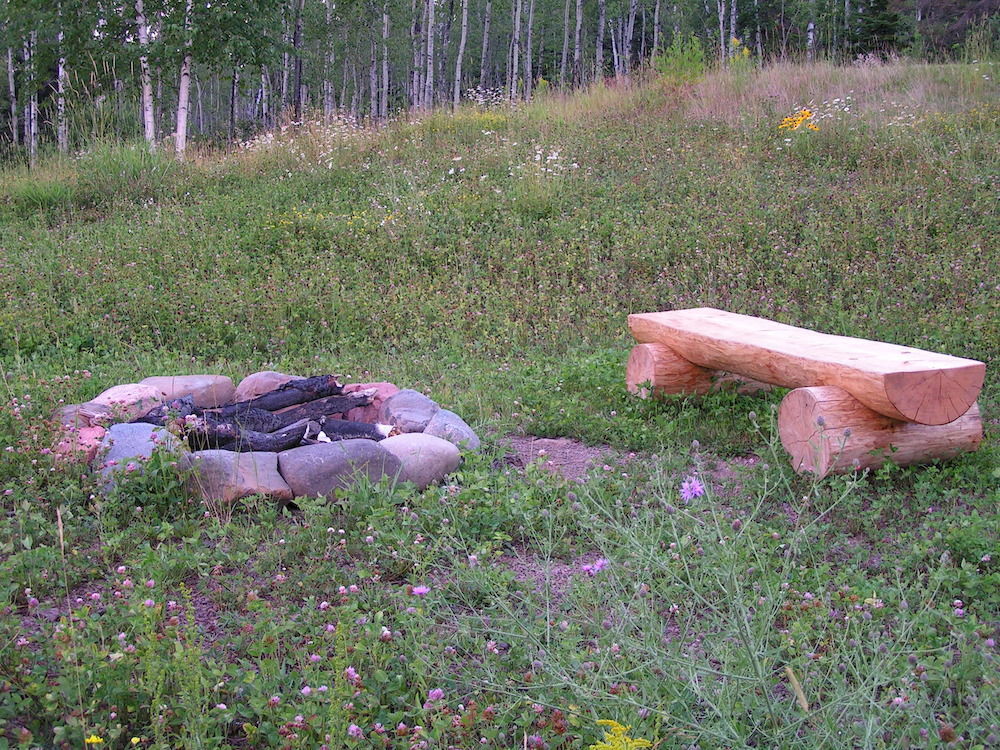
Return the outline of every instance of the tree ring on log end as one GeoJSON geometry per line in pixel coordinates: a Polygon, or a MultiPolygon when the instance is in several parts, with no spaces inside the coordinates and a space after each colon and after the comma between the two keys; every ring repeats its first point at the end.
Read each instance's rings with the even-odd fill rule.
{"type": "Polygon", "coordinates": [[[985,364],[977,363],[966,367],[926,371],[892,373],[885,377],[885,390],[887,399],[906,420],[926,425],[943,425],[958,419],[968,412],[978,397],[983,386],[985,374],[985,364]]]}

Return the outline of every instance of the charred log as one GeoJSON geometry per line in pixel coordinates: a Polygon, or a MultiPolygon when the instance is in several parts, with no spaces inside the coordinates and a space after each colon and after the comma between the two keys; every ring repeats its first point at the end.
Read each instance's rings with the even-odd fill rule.
{"type": "Polygon", "coordinates": [[[278,388],[248,401],[241,402],[236,405],[248,405],[252,407],[269,411],[274,411],[299,404],[331,396],[341,395],[344,387],[331,375],[324,375],[290,380],[278,388]]]}
{"type": "Polygon", "coordinates": [[[155,407],[142,416],[134,419],[132,423],[145,423],[160,426],[164,426],[173,419],[182,419],[188,416],[200,414],[201,410],[194,407],[193,396],[189,395],[171,400],[155,407]]]}

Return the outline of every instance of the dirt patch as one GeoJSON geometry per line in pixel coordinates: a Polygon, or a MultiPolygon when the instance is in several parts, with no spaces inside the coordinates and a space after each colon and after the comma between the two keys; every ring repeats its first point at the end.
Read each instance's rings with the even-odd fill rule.
{"type": "Polygon", "coordinates": [[[538,463],[542,468],[559,474],[570,481],[581,482],[585,481],[588,473],[593,467],[619,463],[623,457],[612,448],[605,446],[589,446],[581,442],[568,438],[541,438],[533,436],[513,436],[509,438],[511,447],[516,455],[515,465],[522,469],[533,463],[538,463]]]}

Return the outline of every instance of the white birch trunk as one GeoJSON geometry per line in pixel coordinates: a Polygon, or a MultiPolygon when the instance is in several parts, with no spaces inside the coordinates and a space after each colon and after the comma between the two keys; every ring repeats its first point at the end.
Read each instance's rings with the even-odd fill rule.
{"type": "Polygon", "coordinates": [[[185,32],[184,53],[180,70],[175,139],[175,156],[179,161],[185,158],[187,136],[192,57],[191,21],[192,7],[192,0],[186,0],[184,23],[185,32]]]}
{"type": "Polygon", "coordinates": [[[295,90],[294,113],[296,123],[302,124],[304,115],[303,65],[304,63],[301,51],[303,40],[303,20],[305,0],[299,0],[297,7],[293,45],[295,53],[295,90]]]}
{"type": "Polygon", "coordinates": [[[719,34],[720,65],[725,65],[727,58],[726,17],[726,0],[717,0],[717,6],[719,34]]]}
{"type": "MultiPolygon", "coordinates": [[[[737,0],[730,0],[730,13],[729,40],[739,38],[737,26],[738,9],[737,8],[737,0]]],[[[736,53],[736,45],[730,44],[727,39],[727,45],[730,58],[736,53]]]]}
{"type": "Polygon", "coordinates": [[[463,59],[467,41],[468,23],[468,6],[469,0],[462,0],[462,20],[460,38],[456,61],[453,91],[453,105],[456,109],[460,105],[463,59]]]}
{"type": "Polygon", "coordinates": [[[20,141],[20,135],[18,119],[18,106],[16,94],[15,74],[13,50],[8,47],[7,52],[7,68],[8,88],[10,100],[10,126],[13,145],[18,145],[20,141]]]}
{"type": "Polygon", "coordinates": [[[524,96],[525,100],[530,100],[532,95],[533,71],[533,63],[532,52],[534,19],[536,0],[530,0],[528,13],[524,59],[525,74],[524,79],[524,96]]]}
{"type": "Polygon", "coordinates": [[[583,83],[582,74],[582,44],[583,0],[576,0],[576,21],[574,41],[573,73],[575,85],[579,86],[583,83]]]}
{"type": "Polygon", "coordinates": [[[618,36],[616,23],[612,20],[611,29],[612,54],[614,74],[616,78],[620,77],[621,73],[620,57],[619,53],[618,36]]]}
{"type": "Polygon", "coordinates": [[[600,82],[604,77],[604,53],[605,37],[606,15],[606,0],[598,0],[598,21],[595,51],[595,79],[600,82]]]}
{"type": "Polygon", "coordinates": [[[811,19],[808,23],[806,33],[806,43],[807,61],[811,62],[815,60],[815,23],[811,19]]]}
{"type": "Polygon", "coordinates": [[[660,20],[661,0],[656,0],[654,8],[653,31],[652,55],[654,56],[659,53],[661,29],[660,20]]]}
{"type": "Polygon", "coordinates": [[[488,71],[490,40],[490,30],[492,15],[492,0],[486,0],[483,29],[483,40],[481,54],[480,77],[480,87],[484,89],[489,82],[488,71]]]}
{"type": "Polygon", "coordinates": [[[38,144],[38,102],[34,54],[37,41],[37,32],[33,30],[24,44],[24,60],[28,78],[29,98],[25,121],[25,142],[28,146],[29,168],[33,169],[36,165],[38,144]]]}
{"type": "Polygon", "coordinates": [[[561,60],[559,85],[561,89],[565,87],[569,57],[570,29],[570,0],[565,0],[564,7],[564,29],[562,53],[561,60]]]}
{"type": "Polygon", "coordinates": [[[512,101],[517,97],[518,87],[518,79],[519,57],[521,38],[521,30],[522,0],[515,0],[513,32],[511,47],[511,54],[509,72],[508,78],[509,82],[508,98],[512,101]]]}
{"type": "Polygon", "coordinates": [[[382,46],[381,51],[382,55],[380,109],[379,116],[383,121],[388,119],[389,111],[389,101],[390,79],[388,44],[390,25],[390,18],[387,9],[387,3],[383,5],[382,24],[382,46]]]}
{"type": "Polygon", "coordinates": [[[151,72],[147,52],[149,44],[149,30],[143,6],[143,0],[135,0],[137,32],[140,48],[139,63],[140,67],[141,107],[144,130],[144,137],[151,152],[156,150],[156,141],[153,94],[151,72]]]}
{"type": "Polygon", "coordinates": [[[434,93],[435,36],[434,30],[435,18],[435,0],[427,0],[428,13],[427,34],[426,71],[424,85],[424,104],[425,108],[433,107],[434,93]]]}
{"type": "Polygon", "coordinates": [[[370,43],[369,89],[369,97],[370,101],[369,112],[369,117],[373,121],[377,118],[380,111],[379,94],[378,60],[376,43],[373,38],[370,43]]]}
{"type": "Polygon", "coordinates": [[[638,4],[637,0],[630,0],[629,5],[629,10],[624,34],[623,47],[621,54],[623,58],[624,66],[626,73],[631,70],[633,44],[634,36],[634,29],[638,4]]]}
{"type": "MultiPolygon", "coordinates": [[[[63,54],[63,45],[64,35],[61,27],[57,35],[59,54],[57,62],[56,103],[56,124],[57,146],[59,153],[66,155],[69,150],[69,136],[65,100],[67,84],[66,59],[63,54]]],[[[60,27],[62,23],[61,5],[58,12],[60,27]]]]}

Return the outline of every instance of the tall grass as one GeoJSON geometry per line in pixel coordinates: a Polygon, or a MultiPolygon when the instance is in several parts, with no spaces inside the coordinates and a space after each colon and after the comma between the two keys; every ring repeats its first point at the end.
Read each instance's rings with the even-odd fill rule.
{"type": "Polygon", "coordinates": [[[96,736],[107,746],[303,746],[588,748],[605,734],[596,721],[613,719],[662,747],[933,747],[940,743],[997,745],[1000,704],[995,682],[1000,546],[996,526],[1000,333],[996,325],[996,91],[974,66],[885,66],[861,70],[818,64],[710,74],[689,86],[656,79],[564,97],[548,94],[521,108],[441,112],[371,130],[340,123],[281,130],[222,155],[204,151],[182,167],[165,154],[118,146],[0,174],[0,740],[25,746],[79,746],[96,736]],[[337,373],[349,381],[389,380],[424,391],[477,426],[486,442],[446,484],[416,495],[403,487],[361,485],[332,503],[300,498],[296,512],[252,498],[231,508],[185,502],[166,454],[107,496],[83,467],[53,461],[48,416],[59,404],[83,402],[106,387],[154,374],[218,372],[237,378],[257,369],[337,373]],[[983,447],[947,463],[815,481],[793,475],[774,432],[778,394],[636,401],[623,388],[628,312],[710,305],[837,333],[904,343],[987,361],[983,447]],[[505,444],[509,433],[572,437],[607,446],[585,485],[563,480],[538,465],[524,467],[505,444]],[[821,131],[778,132],[780,118],[805,105],[815,109],[821,131]]]}

